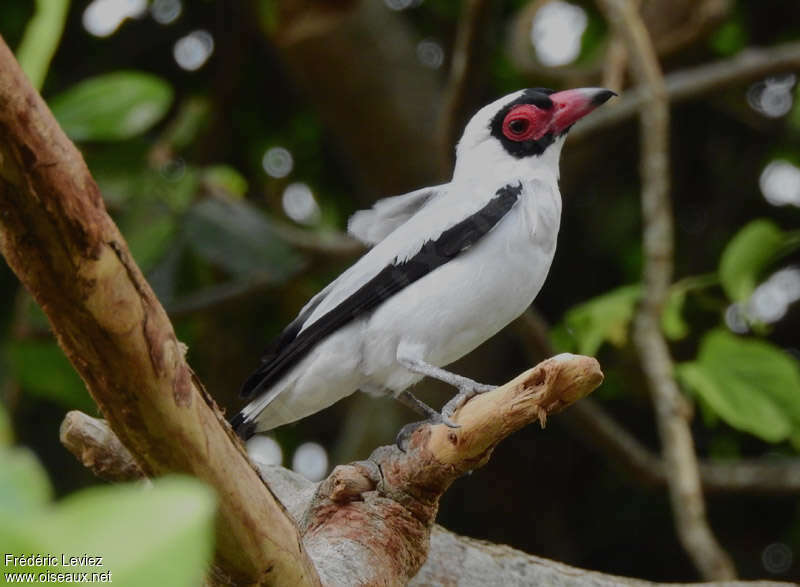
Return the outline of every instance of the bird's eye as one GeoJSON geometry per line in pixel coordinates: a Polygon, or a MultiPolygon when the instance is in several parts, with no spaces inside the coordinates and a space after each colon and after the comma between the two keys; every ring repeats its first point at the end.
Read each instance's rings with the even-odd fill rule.
{"type": "Polygon", "coordinates": [[[548,113],[530,104],[520,104],[512,108],[506,115],[503,122],[502,132],[507,139],[517,142],[539,139],[547,130],[548,126],[548,113]]]}
{"type": "Polygon", "coordinates": [[[513,134],[517,134],[518,135],[524,133],[528,128],[530,124],[529,121],[522,119],[516,119],[509,122],[509,128],[513,134]]]}

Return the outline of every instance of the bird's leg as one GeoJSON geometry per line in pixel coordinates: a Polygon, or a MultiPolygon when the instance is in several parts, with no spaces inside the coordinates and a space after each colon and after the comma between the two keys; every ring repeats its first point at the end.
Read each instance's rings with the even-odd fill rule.
{"type": "Polygon", "coordinates": [[[441,420],[440,414],[435,410],[417,398],[409,391],[406,390],[401,392],[395,397],[401,403],[421,415],[426,417],[431,420],[441,420]]]}
{"type": "Polygon", "coordinates": [[[419,422],[414,422],[404,425],[396,436],[396,445],[401,451],[405,452],[409,440],[414,431],[420,426],[427,423],[444,423],[449,426],[456,427],[456,425],[450,421],[444,421],[441,414],[414,396],[411,392],[404,390],[395,396],[398,401],[421,415],[425,416],[427,420],[419,422]]]}
{"type": "Polygon", "coordinates": [[[452,427],[458,427],[450,420],[456,410],[475,395],[489,391],[497,386],[482,384],[463,376],[458,375],[417,359],[398,357],[399,363],[410,371],[434,378],[457,388],[460,392],[446,403],[441,412],[441,421],[452,427]]]}

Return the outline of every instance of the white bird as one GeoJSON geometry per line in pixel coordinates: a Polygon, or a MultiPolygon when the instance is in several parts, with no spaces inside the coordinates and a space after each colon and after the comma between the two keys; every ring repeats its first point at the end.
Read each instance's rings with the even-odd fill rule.
{"type": "Polygon", "coordinates": [[[512,93],[482,108],[470,120],[457,147],[455,168],[451,182],[378,201],[371,209],[358,212],[349,220],[348,232],[373,248],[308,302],[267,351],[258,368],[242,386],[242,396],[253,399],[231,422],[243,439],[313,414],[358,390],[388,393],[430,418],[454,427],[451,417],[455,410],[473,395],[493,388],[442,369],[480,345],[521,314],[532,302],[542,286],[554,256],[561,213],[558,162],[566,132],[578,120],[616,94],[604,88],[583,88],[557,92],[537,87],[512,93]],[[460,392],[438,413],[415,398],[407,389],[427,375],[456,387],[460,392]]]}

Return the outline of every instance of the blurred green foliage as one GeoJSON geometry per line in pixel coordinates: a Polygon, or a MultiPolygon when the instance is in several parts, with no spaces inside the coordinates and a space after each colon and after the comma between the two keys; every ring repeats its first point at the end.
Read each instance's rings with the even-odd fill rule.
{"type": "Polygon", "coordinates": [[[755,435],[768,442],[779,442],[791,439],[796,447],[800,449],[800,403],[797,396],[800,385],[800,370],[795,359],[777,347],[764,341],[739,337],[721,329],[715,329],[706,334],[702,340],[697,360],[679,364],[677,368],[678,374],[687,387],[695,392],[716,414],[733,427],[755,435]]]}
{"type": "Polygon", "coordinates": [[[131,71],[120,71],[85,80],[48,100],[49,106],[61,126],[73,141],[119,141],[129,139],[146,132],[164,116],[173,101],[173,90],[167,82],[149,74],[131,71]]]}
{"type": "Polygon", "coordinates": [[[24,447],[11,446],[5,410],[0,406],[0,436],[4,437],[0,451],[0,540],[6,553],[19,557],[49,555],[57,558],[42,564],[9,564],[5,554],[1,565],[3,573],[47,573],[110,572],[110,582],[131,587],[159,585],[192,586],[201,581],[212,555],[215,500],[213,492],[197,480],[183,477],[170,477],[157,480],[148,488],[137,483],[86,489],[54,503],[53,492],[47,473],[32,451],[24,447]],[[102,557],[102,565],[65,563],[63,558],[87,556],[102,557]]]}
{"type": "Polygon", "coordinates": [[[22,40],[17,48],[16,55],[18,60],[34,87],[41,88],[47,73],[52,58],[59,44],[66,21],[67,14],[70,4],[69,0],[35,0],[36,8],[33,16],[28,23],[22,40]]]}

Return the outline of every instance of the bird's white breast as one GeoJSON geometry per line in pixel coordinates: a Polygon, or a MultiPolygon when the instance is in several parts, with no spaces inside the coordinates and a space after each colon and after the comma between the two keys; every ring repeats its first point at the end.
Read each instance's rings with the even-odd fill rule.
{"type": "Polygon", "coordinates": [[[439,366],[447,365],[469,352],[496,333],[519,315],[530,305],[546,278],[554,253],[559,225],[561,206],[560,196],[556,186],[537,180],[525,182],[519,200],[505,218],[477,244],[454,259],[407,287],[380,306],[366,321],[362,349],[364,375],[379,384],[400,391],[420,378],[396,364],[397,347],[402,344],[416,346],[426,362],[439,366]]]}

